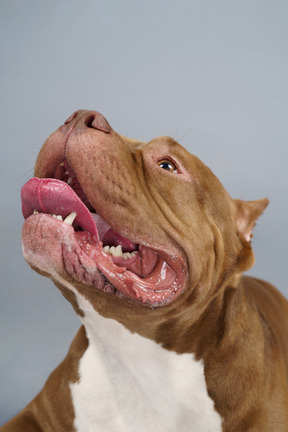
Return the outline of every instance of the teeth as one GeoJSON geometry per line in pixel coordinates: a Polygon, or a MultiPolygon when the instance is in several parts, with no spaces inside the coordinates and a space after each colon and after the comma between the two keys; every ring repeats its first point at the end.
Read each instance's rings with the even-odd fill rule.
{"type": "Polygon", "coordinates": [[[111,246],[109,252],[112,256],[116,257],[119,257],[123,255],[122,248],[119,244],[117,247],[112,246],[112,248],[111,246]]]}
{"type": "MultiPolygon", "coordinates": [[[[108,245],[103,247],[103,251],[108,254],[113,256],[114,257],[120,257],[126,259],[130,259],[136,256],[138,253],[137,251],[129,252],[124,252],[122,251],[122,247],[121,245],[115,246],[117,247],[113,246],[109,247],[108,245]]],[[[53,214],[52,217],[56,219],[66,223],[72,226],[72,225],[74,221],[77,216],[77,212],[71,212],[63,221],[63,217],[61,215],[53,214]]],[[[38,214],[39,212],[35,209],[32,214],[38,214]]]]}
{"type": "Polygon", "coordinates": [[[114,254],[114,256],[119,257],[123,255],[122,248],[121,244],[120,246],[119,244],[115,249],[114,254]]]}
{"type": "Polygon", "coordinates": [[[61,215],[59,215],[53,214],[52,216],[57,219],[61,221],[63,221],[63,219],[61,215]]]}
{"type": "Polygon", "coordinates": [[[132,252],[131,253],[129,252],[124,253],[123,255],[125,259],[130,258],[132,258],[138,254],[138,252],[136,251],[132,252]]]}
{"type": "MultiPolygon", "coordinates": [[[[75,212],[73,212],[70,214],[63,220],[63,217],[61,215],[53,214],[52,217],[56,219],[64,222],[72,226],[72,225],[74,221],[77,216],[77,213],[75,212]]],[[[33,212],[33,214],[38,214],[39,212],[35,209],[33,212]]]]}
{"type": "Polygon", "coordinates": [[[72,226],[73,223],[77,215],[76,212],[73,212],[67,216],[64,220],[63,222],[64,222],[72,226]]]}
{"type": "Polygon", "coordinates": [[[68,178],[66,183],[69,185],[71,184],[73,180],[72,177],[70,177],[68,178]]]}
{"type": "Polygon", "coordinates": [[[131,253],[129,252],[125,252],[123,253],[121,244],[116,247],[114,246],[111,247],[107,246],[103,247],[103,251],[108,254],[113,256],[114,257],[120,257],[126,259],[132,258],[137,255],[137,253],[139,252],[135,251],[131,253]]]}

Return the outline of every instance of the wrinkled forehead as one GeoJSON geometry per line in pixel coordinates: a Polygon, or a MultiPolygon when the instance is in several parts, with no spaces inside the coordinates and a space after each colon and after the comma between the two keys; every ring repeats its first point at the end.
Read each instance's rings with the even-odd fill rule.
{"type": "Polygon", "coordinates": [[[188,156],[193,156],[174,139],[168,136],[162,136],[156,137],[146,142],[139,140],[126,137],[127,136],[119,135],[126,143],[130,148],[132,150],[151,151],[159,149],[175,152],[175,154],[179,153],[180,154],[188,156]]]}
{"type": "Polygon", "coordinates": [[[196,156],[190,152],[175,140],[168,136],[163,136],[157,137],[148,142],[145,142],[121,136],[121,137],[129,147],[131,151],[137,153],[137,152],[141,153],[143,157],[152,155],[156,158],[171,158],[190,174],[192,179],[202,183],[204,187],[208,188],[208,186],[215,184],[222,189],[225,189],[209,167],[196,156]]]}
{"type": "Polygon", "coordinates": [[[169,156],[178,158],[182,163],[185,163],[186,167],[196,168],[197,166],[201,169],[208,169],[202,161],[192,154],[174,139],[168,136],[161,136],[154,138],[147,142],[139,140],[126,137],[122,135],[119,135],[124,142],[125,142],[132,152],[139,152],[143,154],[153,154],[165,156],[169,157],[169,156]]]}

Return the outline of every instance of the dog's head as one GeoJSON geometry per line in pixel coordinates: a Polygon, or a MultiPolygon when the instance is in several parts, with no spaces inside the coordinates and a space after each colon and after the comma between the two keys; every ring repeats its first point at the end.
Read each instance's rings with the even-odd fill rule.
{"type": "Polygon", "coordinates": [[[190,317],[214,299],[224,285],[236,283],[237,277],[253,264],[253,255],[250,243],[251,232],[256,219],[268,204],[268,200],[245,202],[232,199],[212,172],[197,158],[189,153],[170,137],[160,137],[146,143],[126,138],[117,134],[102,115],[96,112],[78,111],[47,139],[40,152],[35,166],[35,176],[22,188],[22,206],[25,219],[22,240],[25,259],[37,271],[50,277],[72,303],[79,314],[85,314],[77,298],[77,292],[103,315],[117,319],[127,326],[145,334],[143,328],[156,320],[162,321],[176,312],[182,314],[189,309],[190,317]]]}

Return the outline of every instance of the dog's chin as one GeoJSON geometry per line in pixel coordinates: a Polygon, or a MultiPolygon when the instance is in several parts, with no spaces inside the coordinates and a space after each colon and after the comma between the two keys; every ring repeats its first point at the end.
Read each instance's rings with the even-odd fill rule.
{"type": "Polygon", "coordinates": [[[123,239],[123,248],[111,247],[105,242],[111,243],[122,237],[108,227],[101,234],[102,242],[99,235],[92,234],[85,230],[77,230],[70,224],[58,217],[43,213],[36,213],[29,216],[23,225],[22,242],[24,257],[31,267],[55,280],[59,277],[65,280],[98,290],[108,295],[131,300],[146,306],[157,307],[169,304],[173,301],[182,293],[187,272],[183,260],[174,256],[163,250],[158,251],[147,246],[133,243],[127,239],[123,239]],[[130,251],[123,252],[129,245],[130,251]]]}

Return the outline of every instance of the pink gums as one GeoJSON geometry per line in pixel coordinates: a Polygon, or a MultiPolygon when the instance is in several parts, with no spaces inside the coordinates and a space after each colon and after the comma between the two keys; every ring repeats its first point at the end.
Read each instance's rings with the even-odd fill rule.
{"type": "MultiPolygon", "coordinates": [[[[81,262],[87,273],[96,277],[99,271],[106,277],[113,286],[123,294],[135,300],[153,305],[163,304],[178,296],[181,290],[178,286],[183,286],[184,278],[183,265],[178,261],[172,258],[173,268],[154,250],[146,246],[136,244],[115,231],[97,214],[89,211],[88,207],[84,204],[88,199],[82,200],[68,184],[58,179],[43,178],[45,179],[31,178],[21,190],[22,204],[22,211],[25,219],[29,218],[35,210],[40,213],[60,215],[64,218],[74,211],[77,215],[71,230],[71,243],[80,245],[81,255],[81,262]],[[103,245],[115,246],[122,245],[122,252],[137,252],[130,258],[114,257],[103,251],[103,245]],[[84,231],[76,231],[72,228],[83,228],[84,231]]],[[[63,226],[63,222],[55,219],[49,221],[58,231],[62,229],[67,235],[67,229],[63,226]]],[[[73,254],[68,255],[68,263],[70,259],[71,268],[79,266],[79,262],[73,254]]],[[[44,223],[45,218],[38,218],[44,223]]],[[[73,276],[79,279],[76,272],[73,276]]],[[[38,216],[34,214],[33,219],[38,216]]]]}

